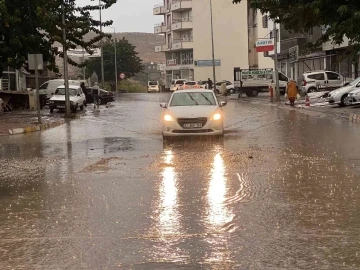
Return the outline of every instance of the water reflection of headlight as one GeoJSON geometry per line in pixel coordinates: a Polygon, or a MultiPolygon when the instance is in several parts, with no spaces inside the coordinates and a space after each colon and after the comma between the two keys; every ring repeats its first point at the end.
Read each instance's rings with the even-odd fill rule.
{"type": "Polygon", "coordinates": [[[225,176],[226,173],[225,166],[223,159],[220,154],[216,154],[214,158],[213,167],[211,173],[211,178],[209,186],[208,195],[209,209],[208,222],[217,227],[229,222],[232,220],[233,216],[231,212],[224,203],[226,199],[227,187],[227,179],[225,176]]]}

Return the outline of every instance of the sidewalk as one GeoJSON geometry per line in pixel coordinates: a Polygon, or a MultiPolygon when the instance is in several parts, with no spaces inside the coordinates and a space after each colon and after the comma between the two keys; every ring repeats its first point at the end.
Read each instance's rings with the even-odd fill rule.
{"type": "Polygon", "coordinates": [[[341,107],[337,105],[330,105],[326,100],[319,97],[319,92],[315,95],[310,97],[310,107],[305,106],[305,99],[303,98],[296,102],[295,108],[289,106],[289,102],[282,96],[281,98],[281,102],[270,102],[268,95],[262,94],[257,97],[249,98],[245,97],[238,99],[236,94],[228,97],[229,100],[236,100],[240,102],[247,102],[252,104],[278,107],[278,108],[290,110],[295,110],[306,114],[315,116],[322,117],[342,119],[354,122],[360,123],[360,105],[341,107]]]}
{"type": "Polygon", "coordinates": [[[47,110],[42,112],[42,123],[40,126],[38,123],[37,115],[36,111],[24,110],[26,111],[13,111],[0,114],[0,136],[3,135],[16,134],[32,132],[48,129],[52,127],[58,126],[63,124],[66,122],[63,118],[63,114],[49,114],[47,110]]]}

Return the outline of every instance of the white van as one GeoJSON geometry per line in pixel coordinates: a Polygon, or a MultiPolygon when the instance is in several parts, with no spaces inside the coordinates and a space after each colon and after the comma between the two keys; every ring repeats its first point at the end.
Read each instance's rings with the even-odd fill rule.
{"type": "Polygon", "coordinates": [[[148,85],[147,90],[148,93],[153,92],[159,92],[160,90],[159,81],[148,81],[148,85]]]}
{"type": "MultiPolygon", "coordinates": [[[[64,79],[53,79],[55,80],[50,80],[41,85],[39,89],[40,90],[40,94],[45,94],[47,95],[47,99],[50,99],[53,94],[54,96],[54,94],[56,90],[59,86],[64,85],[64,79]]],[[[78,80],[69,80],[69,85],[73,85],[80,86],[81,83],[84,82],[86,86],[87,82],[86,81],[78,80]]]]}
{"type": "Polygon", "coordinates": [[[186,81],[187,83],[187,80],[185,79],[175,79],[177,80],[172,80],[170,88],[170,91],[176,91],[180,89],[181,89],[181,88],[186,81]]]}

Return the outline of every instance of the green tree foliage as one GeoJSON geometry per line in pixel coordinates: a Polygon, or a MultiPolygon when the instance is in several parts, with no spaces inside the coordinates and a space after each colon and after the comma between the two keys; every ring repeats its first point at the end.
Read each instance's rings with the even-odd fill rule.
{"type": "MultiPolygon", "coordinates": [[[[76,0],[0,0],[0,76],[7,66],[18,68],[25,64],[29,53],[38,53],[43,54],[44,59],[48,64],[48,68],[56,71],[55,56],[63,56],[62,51],[57,48],[58,44],[66,45],[67,49],[74,49],[78,47],[83,47],[87,52],[92,53],[94,48],[99,41],[107,35],[99,31],[100,26],[100,22],[92,17],[91,11],[100,10],[97,1],[90,5],[80,7],[76,4],[76,0]],[[65,42],[62,37],[62,29],[64,26],[62,22],[62,15],[64,11],[65,17],[67,37],[65,42]],[[96,33],[95,37],[88,41],[84,41],[83,36],[90,32],[96,33]]],[[[116,3],[116,0],[102,0],[102,8],[105,9],[116,3]]],[[[113,23],[110,21],[104,21],[101,26],[108,26],[113,23]]],[[[79,65],[70,58],[69,63],[75,65],[79,65]]]]}
{"type": "MultiPolygon", "coordinates": [[[[138,73],[143,71],[144,67],[136,49],[127,39],[123,38],[116,41],[117,57],[117,66],[118,74],[123,73],[129,78],[133,77],[138,73]]],[[[104,61],[104,80],[113,84],[115,80],[115,49],[113,40],[109,40],[103,45],[104,61]]],[[[101,60],[98,56],[98,58],[92,58],[86,62],[86,72],[87,77],[90,77],[94,71],[100,78],[101,70],[101,60]]]]}
{"type": "MultiPolygon", "coordinates": [[[[288,30],[296,32],[304,32],[309,30],[313,27],[323,27],[324,32],[323,36],[319,39],[318,44],[332,39],[337,44],[341,44],[346,36],[350,40],[350,47],[356,52],[359,50],[360,36],[360,0],[354,0],[273,0],[248,0],[251,7],[259,10],[263,13],[268,13],[270,17],[283,25],[288,30]]],[[[234,3],[239,3],[243,0],[233,0],[234,3]]]]}

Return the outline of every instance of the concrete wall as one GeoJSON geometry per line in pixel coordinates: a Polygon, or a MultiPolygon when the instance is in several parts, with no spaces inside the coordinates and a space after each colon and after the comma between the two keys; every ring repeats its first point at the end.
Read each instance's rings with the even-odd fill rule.
{"type": "MultiPolygon", "coordinates": [[[[233,4],[231,0],[213,0],[213,14],[214,28],[215,50],[215,59],[221,59],[221,66],[216,68],[217,81],[222,80],[233,80],[233,67],[248,68],[248,45],[247,6],[247,1],[244,1],[240,4],[233,4]]],[[[192,11],[194,30],[193,28],[194,46],[194,60],[212,60],[212,54],[210,20],[210,9],[209,0],[195,0],[193,3],[193,13],[192,11]]],[[[212,78],[212,67],[195,67],[195,79],[200,80],[212,78]]]]}

